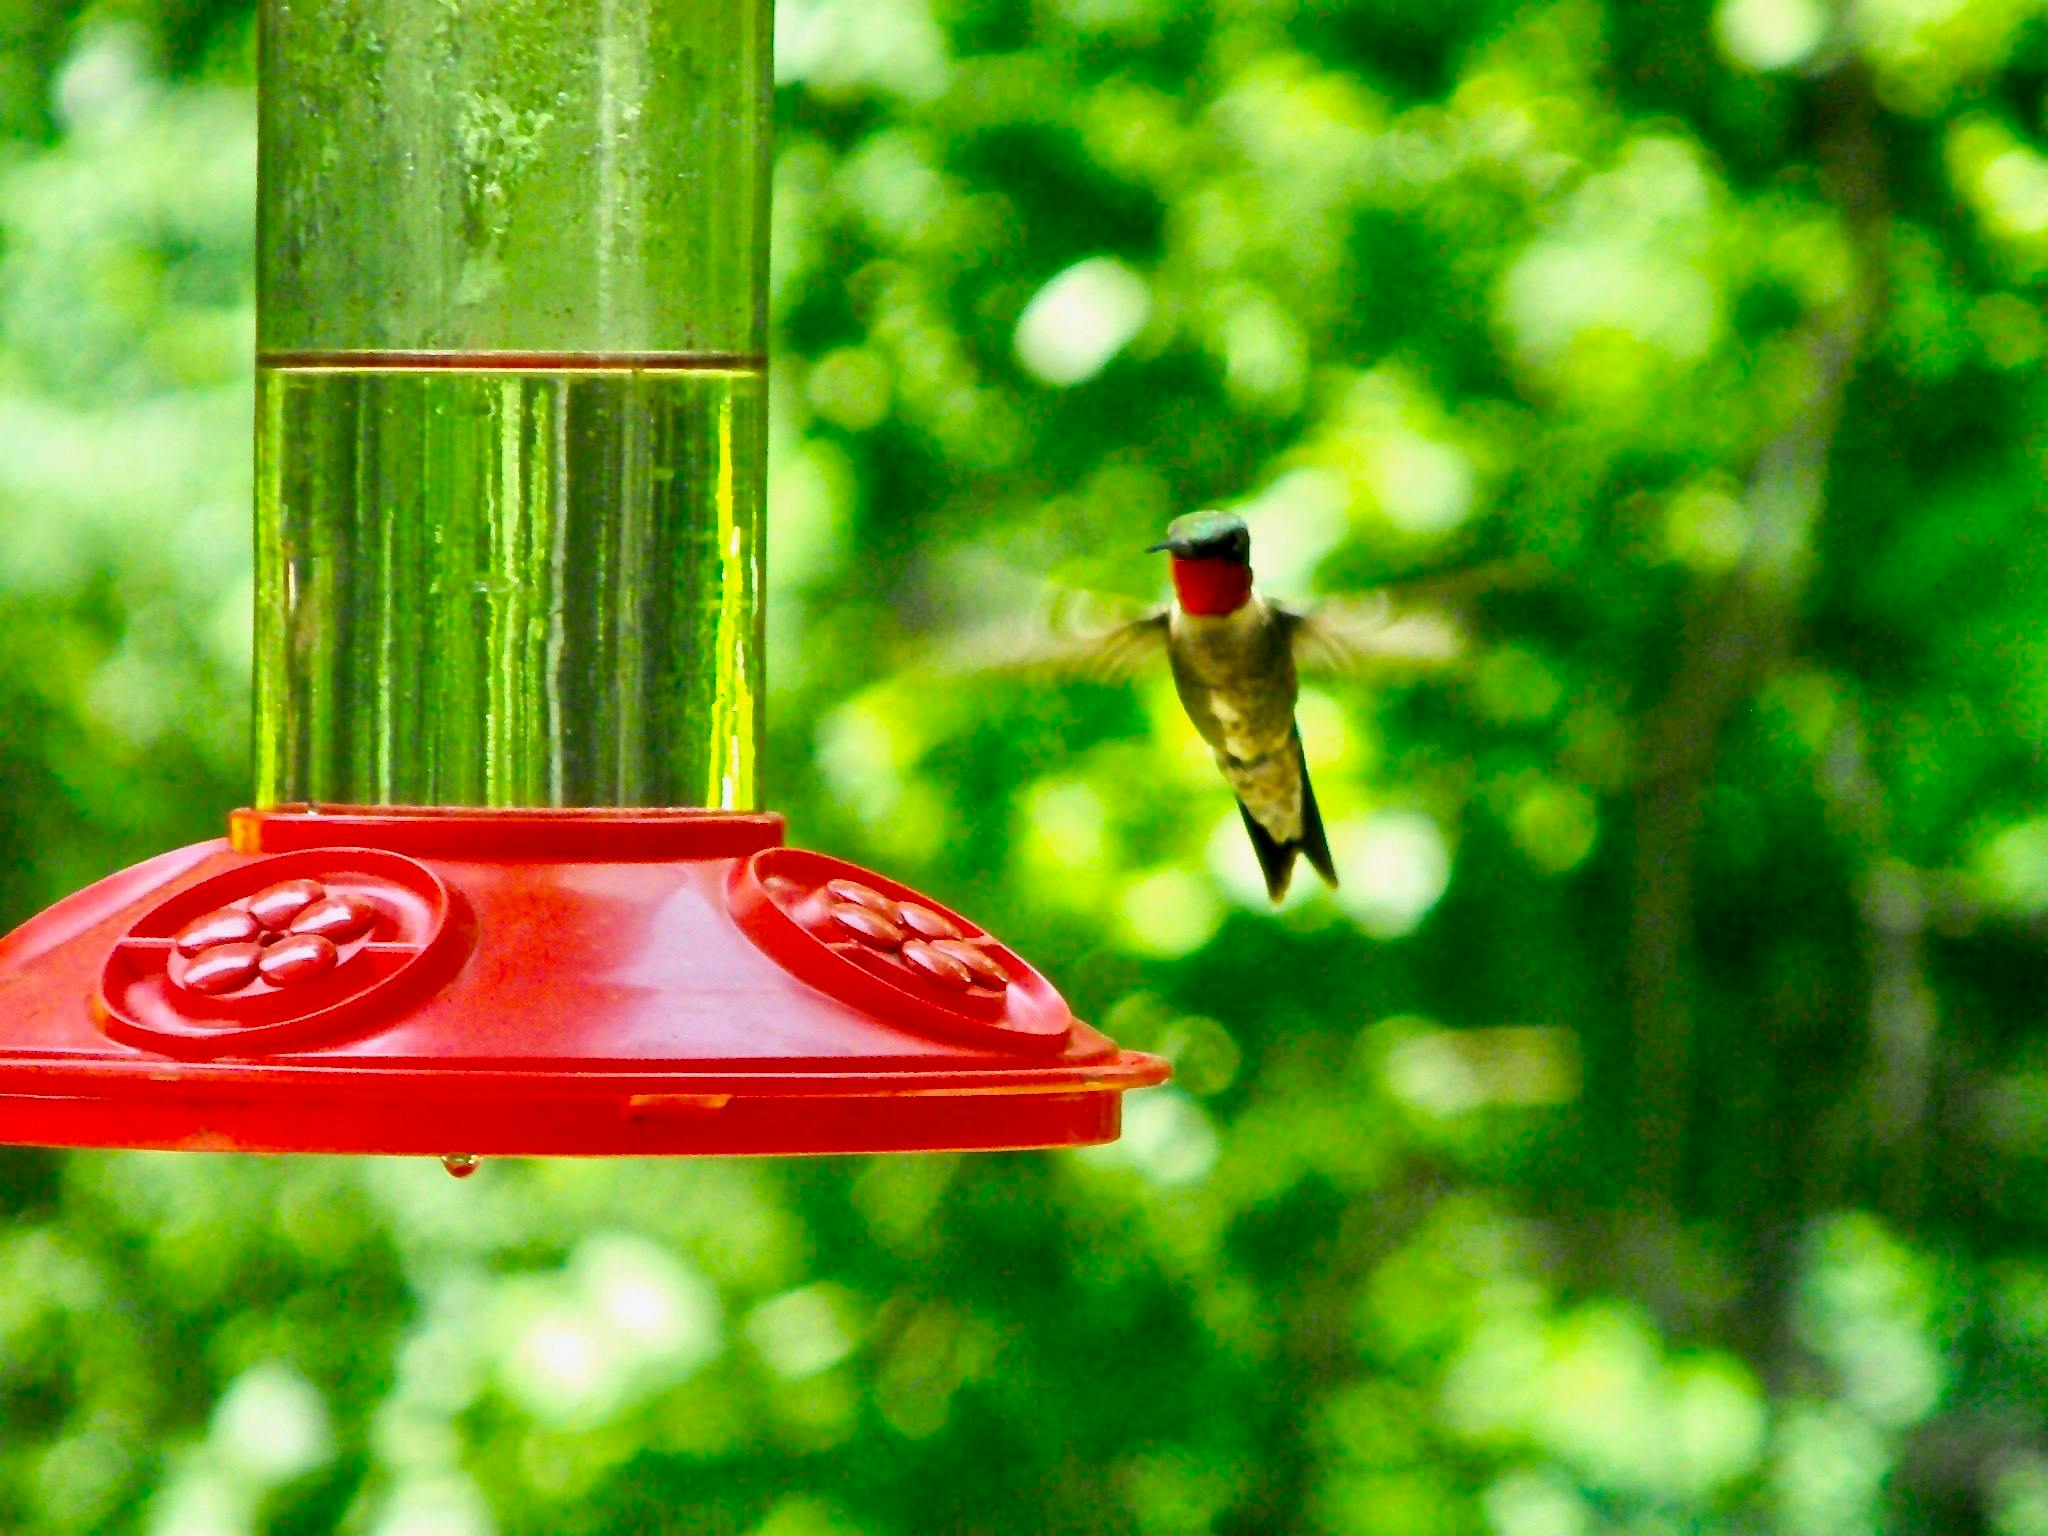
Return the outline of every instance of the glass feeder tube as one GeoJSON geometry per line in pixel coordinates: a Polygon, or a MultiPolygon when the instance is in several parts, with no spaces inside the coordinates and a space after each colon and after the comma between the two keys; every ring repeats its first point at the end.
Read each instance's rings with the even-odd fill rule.
{"type": "Polygon", "coordinates": [[[269,0],[262,8],[257,437],[256,804],[755,808],[763,655],[759,615],[765,439],[764,347],[770,75],[769,0],[269,0]]]}

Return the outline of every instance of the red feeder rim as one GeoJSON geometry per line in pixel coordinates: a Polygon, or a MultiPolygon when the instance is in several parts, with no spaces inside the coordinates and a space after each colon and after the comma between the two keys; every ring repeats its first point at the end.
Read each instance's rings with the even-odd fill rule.
{"type": "Polygon", "coordinates": [[[46,1145],[293,1152],[496,1155],[787,1154],[1044,1147],[1114,1140],[1122,1091],[1164,1081],[1164,1061],[1125,1051],[1077,1019],[1043,975],[969,919],[889,879],[825,855],[783,846],[781,817],[681,810],[477,810],[299,806],[233,814],[228,838],[169,852],[77,892],[0,941],[0,1142],[46,1145]]]}

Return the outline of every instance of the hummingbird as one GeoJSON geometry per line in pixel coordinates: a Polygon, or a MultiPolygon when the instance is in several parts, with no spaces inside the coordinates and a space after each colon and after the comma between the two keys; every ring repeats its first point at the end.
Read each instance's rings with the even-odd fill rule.
{"type": "Polygon", "coordinates": [[[1288,891],[1297,859],[1303,859],[1333,888],[1338,879],[1295,720],[1300,667],[1355,671],[1372,664],[1441,665],[1462,653],[1463,637],[1440,613],[1397,612],[1386,590],[1304,611],[1266,598],[1255,586],[1248,527],[1239,515],[1204,509],[1173,520],[1164,539],[1147,550],[1169,554],[1174,600],[1068,648],[1068,658],[1084,674],[1104,680],[1127,678],[1163,649],[1182,706],[1234,794],[1271,899],[1277,903],[1288,891]]]}
{"type": "Polygon", "coordinates": [[[993,664],[1051,670],[1103,682],[1129,681],[1163,652],[1184,710],[1233,793],[1272,901],[1283,900],[1300,858],[1334,888],[1338,879],[1295,720],[1301,672],[1391,674],[1443,668],[1463,656],[1466,636],[1440,604],[1487,588],[1525,583],[1541,569],[1535,562],[1511,558],[1449,564],[1404,575],[1361,594],[1298,608],[1267,598],[1255,586],[1248,525],[1235,513],[1211,509],[1178,516],[1149,551],[1169,554],[1174,599],[1116,624],[1090,618],[1121,600],[1056,587],[1052,643],[994,647],[993,664]]]}
{"type": "Polygon", "coordinates": [[[1273,902],[1284,898],[1299,855],[1333,888],[1338,880],[1295,720],[1299,691],[1294,642],[1305,616],[1266,599],[1255,589],[1248,527],[1236,514],[1214,510],[1191,513],[1170,523],[1166,538],[1147,551],[1169,553],[1175,601],[1139,622],[1162,632],[1178,698],[1198,733],[1213,751],[1218,770],[1232,790],[1273,902]]]}

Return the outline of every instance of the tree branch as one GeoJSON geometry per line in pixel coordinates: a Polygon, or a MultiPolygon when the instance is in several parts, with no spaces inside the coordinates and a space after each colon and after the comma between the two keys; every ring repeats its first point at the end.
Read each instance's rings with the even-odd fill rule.
{"type": "Polygon", "coordinates": [[[1811,381],[1806,407],[1761,448],[1746,488],[1754,528],[1744,560],[1688,622],[1669,689],[1646,717],[1643,735],[1645,768],[1636,785],[1628,985],[1634,1056],[1631,1135],[1636,1199],[1662,1205],[1674,1202],[1687,1138],[1696,1049],[1694,867],[1705,792],[1713,779],[1727,725],[1790,648],[1824,500],[1828,466],[1851,379],[1875,314],[1882,309],[1884,168],[1873,97],[1858,66],[1844,61],[1819,83],[1823,180],[1850,236],[1852,273],[1840,301],[1810,317],[1801,333],[1811,381]]]}
{"type": "Polygon", "coordinates": [[[1910,1222],[1922,1208],[1926,1175],[1925,1132],[1939,1019],[1935,993],[1926,975],[1926,939],[1931,905],[1927,875],[1891,854],[1890,817],[1882,785],[1871,766],[1863,724],[1852,712],[1837,730],[1822,760],[1820,783],[1831,814],[1855,864],[1853,891],[1870,987],[1871,1060],[1867,1122],[1878,1154],[1888,1165],[1881,1187],[1883,1203],[1895,1218],[1910,1222]]]}

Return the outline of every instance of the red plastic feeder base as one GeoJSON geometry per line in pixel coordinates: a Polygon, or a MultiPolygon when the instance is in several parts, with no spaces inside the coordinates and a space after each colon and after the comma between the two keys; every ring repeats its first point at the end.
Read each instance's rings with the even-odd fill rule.
{"type": "Polygon", "coordinates": [[[232,815],[229,838],[169,852],[71,896],[0,941],[0,1143],[264,1152],[515,1155],[800,1154],[1049,1147],[1114,1140],[1122,1091],[1164,1081],[1164,1061],[1118,1048],[1078,1020],[1039,972],[972,922],[875,873],[783,844],[781,818],[688,811],[484,811],[296,807],[232,815]]]}

